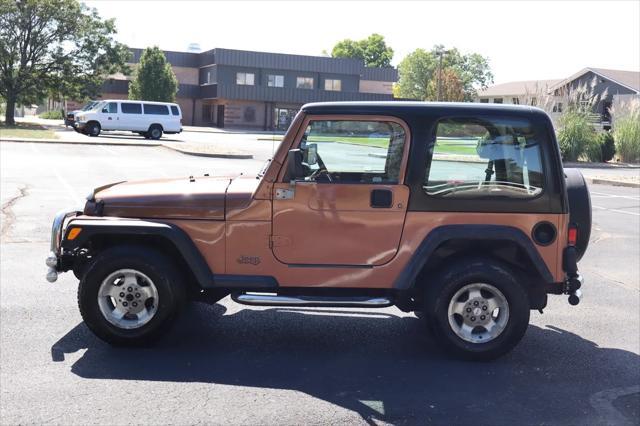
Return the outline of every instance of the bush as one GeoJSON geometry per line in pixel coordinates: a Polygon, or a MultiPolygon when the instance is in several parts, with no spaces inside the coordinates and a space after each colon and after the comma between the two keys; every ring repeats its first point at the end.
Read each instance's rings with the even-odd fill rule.
{"type": "Polygon", "coordinates": [[[603,162],[607,162],[613,159],[616,152],[615,144],[613,134],[610,132],[606,131],[599,134],[599,141],[601,153],[601,159],[603,162]]]}
{"type": "Polygon", "coordinates": [[[636,108],[627,115],[614,121],[613,129],[613,135],[615,140],[616,150],[622,161],[627,162],[640,162],[640,109],[636,108]]]}
{"type": "Polygon", "coordinates": [[[599,149],[598,137],[593,125],[590,120],[589,114],[583,111],[574,110],[565,112],[561,117],[559,121],[560,129],[557,135],[561,153],[564,161],[576,161],[586,155],[589,160],[594,161],[601,161],[601,153],[599,149]]]}
{"type": "Polygon", "coordinates": [[[47,111],[39,115],[40,118],[47,119],[63,119],[62,112],[58,110],[50,110],[52,111],[47,111]]]}

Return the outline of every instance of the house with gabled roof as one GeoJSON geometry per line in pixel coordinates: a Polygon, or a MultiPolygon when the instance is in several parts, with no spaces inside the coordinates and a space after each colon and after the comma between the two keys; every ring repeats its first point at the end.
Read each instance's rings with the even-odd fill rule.
{"type": "Polygon", "coordinates": [[[592,110],[595,123],[606,129],[611,127],[611,118],[610,109],[616,103],[636,98],[640,99],[640,71],[617,70],[587,67],[564,79],[523,81],[504,83],[491,86],[479,92],[476,101],[483,103],[499,103],[522,104],[539,106],[548,111],[552,118],[556,118],[566,106],[569,99],[574,99],[571,94],[588,86],[589,95],[594,101],[586,100],[582,101],[593,103],[592,110]]]}

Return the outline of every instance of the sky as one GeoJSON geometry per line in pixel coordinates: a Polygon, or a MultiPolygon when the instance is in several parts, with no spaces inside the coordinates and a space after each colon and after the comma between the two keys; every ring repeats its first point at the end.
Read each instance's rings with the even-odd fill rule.
{"type": "Polygon", "coordinates": [[[464,53],[478,53],[489,58],[495,83],[522,80],[565,78],[586,67],[592,67],[640,71],[640,1],[473,1],[321,1],[115,1],[84,1],[88,6],[97,8],[102,18],[115,18],[118,31],[117,39],[131,47],[141,48],[156,45],[165,50],[186,51],[189,43],[198,43],[204,51],[215,47],[308,55],[322,55],[323,50],[330,52],[336,42],[345,38],[362,39],[373,33],[382,34],[395,53],[392,64],[397,65],[405,56],[417,48],[430,49],[435,43],[457,48],[464,53]]]}

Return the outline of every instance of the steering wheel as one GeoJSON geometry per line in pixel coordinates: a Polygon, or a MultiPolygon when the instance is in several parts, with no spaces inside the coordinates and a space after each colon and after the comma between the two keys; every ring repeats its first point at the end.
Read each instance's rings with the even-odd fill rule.
{"type": "Polygon", "coordinates": [[[325,175],[327,178],[329,182],[333,182],[333,179],[332,179],[330,174],[327,169],[325,164],[321,158],[319,154],[317,154],[317,163],[319,167],[319,168],[312,173],[309,177],[311,180],[315,180],[318,176],[325,175]]]}

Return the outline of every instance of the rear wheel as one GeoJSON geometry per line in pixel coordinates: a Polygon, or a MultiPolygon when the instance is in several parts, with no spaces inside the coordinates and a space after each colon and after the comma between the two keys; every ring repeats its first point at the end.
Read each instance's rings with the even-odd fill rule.
{"type": "Polygon", "coordinates": [[[150,139],[157,140],[161,138],[163,133],[163,129],[160,125],[154,124],[149,129],[147,133],[148,134],[150,139]]]}
{"type": "Polygon", "coordinates": [[[170,260],[160,253],[141,246],[122,246],[108,249],[97,256],[85,273],[79,285],[78,294],[78,302],[81,314],[87,326],[101,339],[115,345],[141,345],[150,343],[157,338],[165,331],[184,304],[185,298],[185,288],[176,269],[170,260]]]}
{"type": "Polygon", "coordinates": [[[438,274],[427,290],[425,301],[425,313],[436,338],[447,350],[456,356],[467,359],[480,360],[494,359],[510,351],[520,341],[528,327],[530,308],[526,289],[505,264],[488,259],[474,259],[456,264],[438,274]]]}

